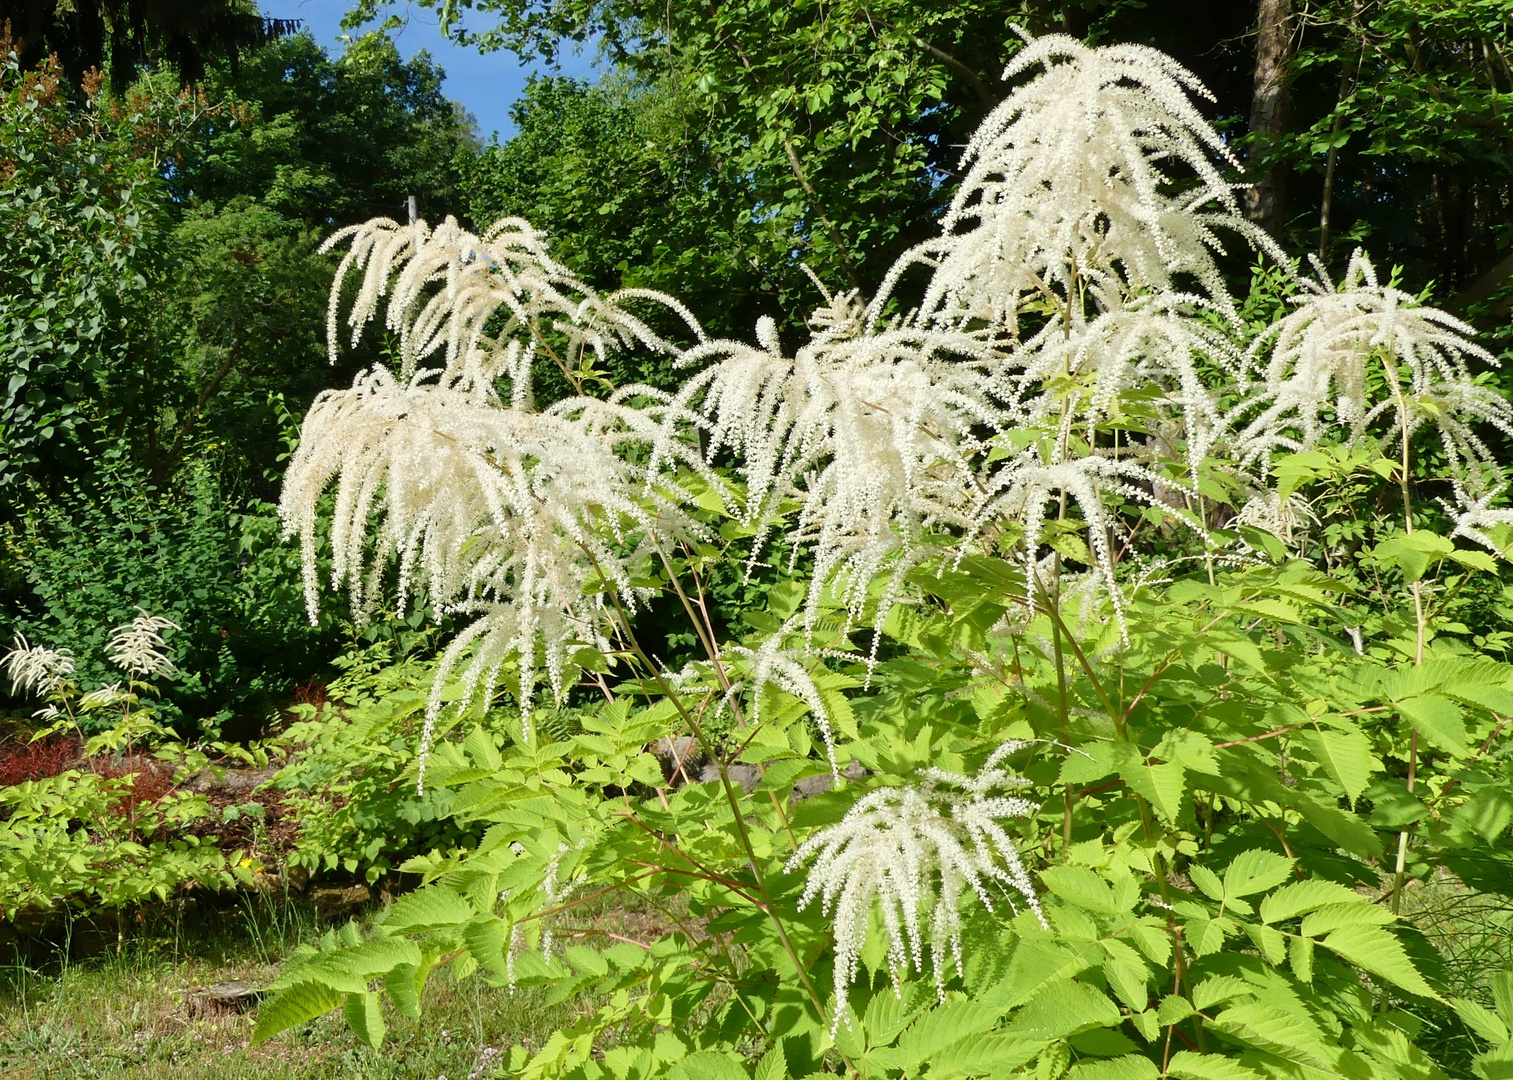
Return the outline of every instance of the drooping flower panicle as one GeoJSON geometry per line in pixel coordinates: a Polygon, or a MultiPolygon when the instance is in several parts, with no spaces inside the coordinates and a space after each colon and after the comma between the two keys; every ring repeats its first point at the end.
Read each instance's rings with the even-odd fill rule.
{"type": "Polygon", "coordinates": [[[1001,768],[1005,758],[1030,744],[1014,739],[1001,745],[972,777],[927,768],[918,784],[874,789],[856,802],[839,823],[820,829],[799,846],[786,865],[790,873],[810,863],[800,908],[818,899],[825,914],[834,920],[836,1023],[845,1015],[846,988],[858,974],[874,908],[880,912],[887,945],[887,960],[896,980],[909,967],[923,972],[925,945],[929,946],[931,971],[941,992],[950,969],[961,967],[962,904],[968,892],[990,910],[1007,889],[1039,917],[1040,908],[1035,889],[1003,821],[1034,814],[1039,805],[1017,796],[1001,793],[1027,787],[1029,782],[1001,768]]]}

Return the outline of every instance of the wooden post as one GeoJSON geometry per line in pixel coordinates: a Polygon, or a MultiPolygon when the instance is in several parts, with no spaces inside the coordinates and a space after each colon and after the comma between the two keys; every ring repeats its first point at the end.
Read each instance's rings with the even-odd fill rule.
{"type": "Polygon", "coordinates": [[[418,218],[418,201],[416,195],[409,195],[407,199],[408,223],[413,226],[416,222],[418,218]]]}

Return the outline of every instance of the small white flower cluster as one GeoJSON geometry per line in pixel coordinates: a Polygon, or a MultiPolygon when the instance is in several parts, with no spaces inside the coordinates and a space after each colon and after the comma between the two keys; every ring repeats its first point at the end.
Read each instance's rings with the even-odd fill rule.
{"type": "Polygon", "coordinates": [[[106,646],[107,657],[126,672],[133,682],[175,673],[177,669],[165,652],[166,644],[162,635],[164,631],[181,629],[178,624],[166,618],[150,615],[139,606],[139,614],[131,622],[115,628],[106,646]]]}
{"type": "Polygon", "coordinates": [[[33,695],[45,699],[50,698],[61,689],[74,672],[73,654],[67,649],[55,650],[29,644],[24,636],[18,634],[14,640],[13,647],[0,662],[11,682],[11,694],[16,695],[33,695]]]}
{"type": "Polygon", "coordinates": [[[931,969],[942,994],[949,964],[961,973],[961,906],[968,889],[990,912],[1006,885],[1044,922],[1036,892],[1014,844],[1000,822],[1036,813],[1038,804],[999,792],[1026,787],[1030,783],[1001,767],[1007,756],[1031,744],[1014,739],[1001,745],[972,777],[927,768],[919,785],[879,788],[863,796],[838,823],[819,830],[800,846],[785,867],[791,873],[812,860],[799,908],[820,898],[822,911],[834,920],[836,1023],[845,1015],[846,986],[857,976],[874,908],[879,910],[887,943],[887,959],[896,983],[906,969],[924,970],[924,944],[929,943],[931,969]]]}

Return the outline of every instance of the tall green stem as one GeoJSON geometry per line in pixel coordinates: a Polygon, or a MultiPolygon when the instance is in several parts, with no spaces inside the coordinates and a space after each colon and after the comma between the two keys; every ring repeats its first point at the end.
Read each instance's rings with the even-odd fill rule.
{"type": "MultiPolygon", "coordinates": [[[[651,675],[661,693],[670,701],[705,753],[716,766],[727,802],[731,810],[738,840],[760,896],[760,907],[773,924],[780,942],[822,1022],[828,1014],[822,999],[812,981],[805,964],[791,940],[784,922],[779,914],[749,832],[739,798],[730,779],[727,763],[717,754],[698,721],[685,707],[679,695],[665,680],[657,666],[644,651],[634,633],[628,615],[615,592],[610,589],[609,594],[619,616],[620,628],[632,652],[651,675]]],[[[856,1072],[854,1065],[847,1059],[848,1068],[856,1072]]]]}
{"type": "MultiPolygon", "coordinates": [[[[1414,532],[1409,469],[1410,465],[1410,452],[1406,402],[1394,377],[1399,406],[1400,428],[1400,470],[1399,479],[1403,507],[1405,533],[1411,536],[1414,532]]],[[[1406,877],[1406,862],[1409,840],[1409,829],[1405,825],[1399,833],[1393,884],[1390,905],[1394,915],[1399,911],[1406,877]]],[[[1426,634],[1426,621],[1420,580],[1410,585],[1415,610],[1415,666],[1421,666],[1424,661],[1426,634]]],[[[1418,756],[1418,733],[1416,729],[1410,733],[1408,770],[1405,789],[1410,796],[1414,793],[1418,756]]]]}

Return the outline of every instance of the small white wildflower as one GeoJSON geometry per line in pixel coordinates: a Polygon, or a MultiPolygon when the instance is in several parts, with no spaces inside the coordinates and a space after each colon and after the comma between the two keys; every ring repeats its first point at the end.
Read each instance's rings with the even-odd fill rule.
{"type": "Polygon", "coordinates": [[[1485,530],[1501,527],[1513,526],[1513,508],[1492,506],[1493,502],[1505,493],[1506,486],[1500,486],[1480,496],[1472,496],[1458,481],[1454,486],[1455,506],[1440,500],[1456,524],[1451,537],[1462,536],[1500,556],[1507,555],[1506,546],[1498,544],[1485,530]]]}
{"type": "Polygon", "coordinates": [[[44,698],[51,697],[75,671],[71,652],[66,649],[55,650],[29,644],[24,636],[17,634],[13,647],[0,662],[11,681],[12,695],[31,694],[44,698]]]}
{"type": "Polygon", "coordinates": [[[84,695],[79,702],[80,708],[87,711],[96,708],[107,707],[127,699],[129,695],[122,690],[119,682],[115,682],[96,689],[84,695]]]}
{"type": "Polygon", "coordinates": [[[107,657],[135,680],[139,680],[173,674],[177,670],[165,653],[164,631],[180,629],[179,625],[168,619],[150,615],[139,606],[139,615],[129,623],[116,627],[106,646],[107,657]]]}
{"type": "Polygon", "coordinates": [[[938,989],[943,993],[948,957],[961,972],[961,901],[968,888],[991,911],[994,903],[990,882],[1011,888],[1044,923],[1036,893],[1014,844],[999,822],[1036,813],[1039,804],[994,792],[1028,786],[1029,782],[1001,768],[1004,758],[1030,744],[1013,739],[998,748],[975,776],[967,777],[931,768],[923,771],[921,784],[874,790],[858,801],[839,823],[821,829],[802,844],[785,866],[790,873],[813,859],[799,908],[820,897],[822,911],[834,919],[836,1024],[845,1016],[846,987],[857,975],[873,908],[878,908],[887,939],[887,958],[895,980],[910,967],[924,971],[924,943],[929,941],[931,967],[938,989]]]}

